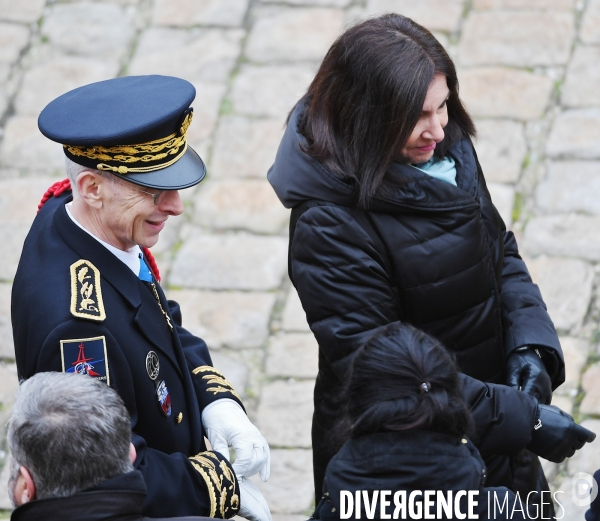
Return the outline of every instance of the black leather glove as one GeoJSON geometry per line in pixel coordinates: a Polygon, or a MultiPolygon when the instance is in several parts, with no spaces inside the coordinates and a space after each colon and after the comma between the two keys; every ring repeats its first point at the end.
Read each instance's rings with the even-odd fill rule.
{"type": "Polygon", "coordinates": [[[551,403],[552,393],[552,386],[550,377],[542,360],[537,349],[526,347],[514,351],[510,354],[506,362],[507,378],[507,385],[518,389],[536,398],[540,403],[547,404],[551,403]]]}
{"type": "Polygon", "coordinates": [[[555,406],[539,404],[531,443],[526,448],[545,459],[557,463],[562,462],[566,457],[570,457],[587,443],[591,443],[596,438],[596,434],[576,423],[570,415],[555,406]]]}

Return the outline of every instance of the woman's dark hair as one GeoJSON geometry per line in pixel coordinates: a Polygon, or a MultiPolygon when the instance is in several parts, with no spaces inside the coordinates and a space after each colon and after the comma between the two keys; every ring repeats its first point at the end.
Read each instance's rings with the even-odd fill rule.
{"type": "Polygon", "coordinates": [[[398,157],[420,117],[428,88],[437,73],[445,75],[450,93],[447,103],[449,121],[445,129],[445,138],[435,149],[436,158],[445,156],[451,145],[461,138],[475,135],[475,126],[459,98],[457,76],[453,62],[443,47],[429,31],[408,18],[397,14],[390,14],[367,20],[349,29],[337,39],[327,53],[306,94],[299,103],[306,105],[298,130],[307,140],[302,150],[342,178],[352,179],[358,186],[356,203],[359,208],[367,208],[369,201],[378,191],[384,181],[390,163],[398,157]]]}
{"type": "Polygon", "coordinates": [[[437,340],[412,326],[397,323],[393,323],[380,329],[364,343],[356,355],[345,392],[345,401],[347,405],[347,417],[338,429],[338,436],[344,436],[339,430],[345,423],[346,437],[355,437],[376,432],[422,430],[438,432],[457,437],[465,435],[471,429],[471,418],[464,401],[456,366],[451,356],[437,340]]]}

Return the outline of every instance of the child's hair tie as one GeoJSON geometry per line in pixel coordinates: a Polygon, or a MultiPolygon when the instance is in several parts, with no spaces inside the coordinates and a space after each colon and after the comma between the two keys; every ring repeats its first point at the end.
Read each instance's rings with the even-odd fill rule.
{"type": "Polygon", "coordinates": [[[429,392],[430,388],[431,390],[431,385],[429,382],[425,382],[420,385],[421,392],[429,392]]]}

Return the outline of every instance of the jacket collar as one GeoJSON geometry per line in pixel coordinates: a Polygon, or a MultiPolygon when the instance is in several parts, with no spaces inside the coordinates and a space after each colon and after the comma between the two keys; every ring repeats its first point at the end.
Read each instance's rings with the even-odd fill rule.
{"type": "MultiPolygon", "coordinates": [[[[455,159],[457,170],[457,187],[428,175],[408,165],[395,162],[390,167],[390,173],[394,180],[394,188],[385,195],[373,199],[369,210],[385,212],[399,212],[410,210],[444,211],[476,204],[474,199],[477,189],[477,164],[472,145],[468,139],[463,139],[454,145],[449,154],[455,159]]],[[[273,165],[268,172],[268,179],[284,206],[290,209],[307,200],[321,200],[343,206],[354,207],[355,186],[341,179],[326,168],[319,162],[303,152],[301,147],[307,142],[297,128],[303,111],[303,104],[299,102],[291,115],[273,165]]]]}
{"type": "Polygon", "coordinates": [[[112,478],[93,488],[65,498],[54,498],[35,500],[19,507],[11,514],[11,521],[62,521],[70,519],[85,521],[95,521],[125,519],[131,521],[142,518],[142,507],[146,494],[146,487],[142,475],[139,471],[134,471],[112,478]]]}
{"type": "Polygon", "coordinates": [[[97,267],[103,278],[107,280],[129,303],[132,307],[136,308],[140,306],[141,300],[135,276],[131,270],[119,260],[106,248],[94,238],[76,225],[69,217],[64,205],[72,199],[71,191],[64,194],[47,202],[42,211],[46,211],[46,206],[49,206],[48,210],[54,210],[53,222],[56,229],[65,243],[82,258],[89,260],[97,267]]]}

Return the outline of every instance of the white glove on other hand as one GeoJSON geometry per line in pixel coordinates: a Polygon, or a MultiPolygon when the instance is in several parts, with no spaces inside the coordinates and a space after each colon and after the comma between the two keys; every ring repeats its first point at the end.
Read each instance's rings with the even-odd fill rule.
{"type": "Polygon", "coordinates": [[[238,403],[230,399],[223,398],[209,404],[202,412],[202,421],[207,437],[211,444],[214,451],[218,451],[229,460],[229,446],[233,447],[236,457],[233,467],[238,479],[247,478],[259,472],[262,481],[266,483],[270,474],[270,451],[267,441],[250,421],[245,413],[238,403]]]}
{"type": "Polygon", "coordinates": [[[239,515],[251,521],[272,521],[272,517],[266,501],[262,494],[250,480],[241,477],[238,481],[240,490],[240,504],[239,515]]]}

